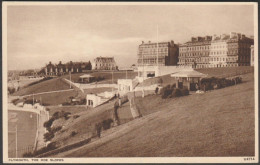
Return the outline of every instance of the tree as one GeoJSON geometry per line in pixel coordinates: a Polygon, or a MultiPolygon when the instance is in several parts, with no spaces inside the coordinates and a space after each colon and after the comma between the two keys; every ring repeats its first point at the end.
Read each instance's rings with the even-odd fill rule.
{"type": "Polygon", "coordinates": [[[89,61],[86,66],[87,71],[88,70],[92,70],[92,65],[90,61],[89,61]]]}

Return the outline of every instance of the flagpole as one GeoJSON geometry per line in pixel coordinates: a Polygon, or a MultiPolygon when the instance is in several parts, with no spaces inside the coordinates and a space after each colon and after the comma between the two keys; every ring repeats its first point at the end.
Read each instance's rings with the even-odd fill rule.
{"type": "Polygon", "coordinates": [[[158,38],[158,23],[157,25],[157,68],[159,65],[158,57],[159,51],[159,46],[158,41],[159,43],[158,38]]]}
{"type": "Polygon", "coordinates": [[[144,97],[144,56],[142,51],[142,63],[143,67],[142,78],[143,78],[142,85],[142,97],[144,97]]]}
{"type": "Polygon", "coordinates": [[[16,126],[16,132],[15,130],[16,134],[16,159],[18,156],[18,146],[17,133],[17,123],[16,126]]]}

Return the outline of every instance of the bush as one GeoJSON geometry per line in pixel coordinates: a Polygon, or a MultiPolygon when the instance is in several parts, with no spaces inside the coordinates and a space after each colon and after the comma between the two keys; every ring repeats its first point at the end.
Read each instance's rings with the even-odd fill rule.
{"type": "Polygon", "coordinates": [[[59,126],[51,128],[49,132],[52,132],[54,134],[63,128],[61,127],[63,126],[59,126]]]}
{"type": "Polygon", "coordinates": [[[76,135],[78,133],[76,131],[72,131],[70,135],[72,137],[76,135]]]}
{"type": "Polygon", "coordinates": [[[15,103],[20,99],[16,98],[18,99],[14,99],[11,101],[15,106],[15,103]]]}
{"type": "Polygon", "coordinates": [[[51,132],[48,132],[44,134],[44,138],[45,142],[50,141],[53,137],[54,139],[54,133],[50,131],[51,132]]]}
{"type": "Polygon", "coordinates": [[[49,128],[51,127],[54,120],[53,118],[50,118],[48,121],[44,122],[44,127],[48,129],[49,128]]]}
{"type": "Polygon", "coordinates": [[[9,94],[13,94],[15,92],[15,88],[11,87],[8,87],[8,90],[9,94]]]}
{"type": "Polygon", "coordinates": [[[184,89],[180,89],[182,97],[183,96],[189,95],[189,90],[186,88],[182,88],[184,89]]]}
{"type": "Polygon", "coordinates": [[[75,119],[81,116],[78,115],[74,115],[73,118],[75,119]]]}
{"type": "Polygon", "coordinates": [[[182,96],[182,92],[181,91],[179,88],[177,88],[173,90],[170,97],[178,97],[182,96]]]}
{"type": "Polygon", "coordinates": [[[106,119],[108,120],[103,120],[102,125],[103,129],[106,130],[110,128],[111,127],[111,123],[113,123],[113,120],[111,119],[106,119]]]}
{"type": "Polygon", "coordinates": [[[71,113],[69,112],[68,112],[64,113],[63,117],[64,115],[65,120],[68,120],[70,117],[71,113]]]}
{"type": "Polygon", "coordinates": [[[59,116],[61,116],[59,111],[57,111],[52,115],[52,119],[55,120],[59,118],[61,117],[59,116]]]}
{"type": "Polygon", "coordinates": [[[34,156],[33,152],[27,152],[23,154],[22,157],[26,158],[30,158],[34,157],[34,156]]]}
{"type": "Polygon", "coordinates": [[[163,95],[161,96],[163,99],[168,98],[172,93],[175,86],[176,88],[176,85],[174,84],[172,85],[167,85],[167,86],[162,88],[160,93],[163,95]]]}
{"type": "Polygon", "coordinates": [[[173,89],[177,88],[176,87],[176,84],[174,84],[176,83],[172,84],[170,88],[173,89]]]}

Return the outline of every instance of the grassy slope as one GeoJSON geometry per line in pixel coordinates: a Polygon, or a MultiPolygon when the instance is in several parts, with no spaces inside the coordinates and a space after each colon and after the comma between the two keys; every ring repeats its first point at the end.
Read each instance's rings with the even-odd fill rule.
{"type": "MultiPolygon", "coordinates": [[[[71,75],[71,79],[73,82],[77,82],[80,76],[84,74],[89,74],[96,77],[100,76],[104,76],[105,79],[99,82],[100,83],[108,83],[110,84],[112,80],[112,72],[95,72],[91,73],[79,73],[73,74],[71,75]]],[[[116,71],[114,72],[113,73],[113,83],[117,83],[117,79],[122,79],[126,78],[126,72],[124,71],[116,71]]],[[[132,79],[136,77],[137,76],[137,72],[129,71],[127,73],[127,78],[131,78],[132,79]]],[[[69,75],[64,75],[66,76],[61,76],[64,78],[69,79],[69,75]]]]}
{"type": "Polygon", "coordinates": [[[247,72],[252,72],[254,68],[250,66],[242,66],[238,67],[232,67],[216,68],[211,68],[195,69],[198,71],[202,73],[207,74],[211,77],[215,76],[216,77],[227,77],[235,75],[243,74],[247,72]]]}
{"type": "MultiPolygon", "coordinates": [[[[78,92],[74,90],[70,91],[67,91],[63,92],[53,93],[38,95],[34,96],[34,99],[40,100],[41,99],[43,104],[46,105],[58,105],[63,103],[69,101],[69,97],[73,96],[74,97],[78,96],[78,92]]],[[[31,95],[30,97],[26,97],[29,99],[33,99],[33,98],[31,95]]]]}
{"type": "MultiPolygon", "coordinates": [[[[246,72],[251,72],[253,71],[253,67],[247,66],[243,66],[239,67],[234,67],[216,68],[211,68],[199,69],[195,69],[195,70],[205,74],[208,74],[209,77],[226,77],[234,75],[244,74],[246,72]]],[[[175,83],[175,78],[172,78],[170,74],[159,77],[163,80],[163,81],[162,85],[165,86],[169,84],[171,84],[175,83]]],[[[143,86],[141,85],[148,86],[154,84],[158,83],[157,82],[156,80],[160,79],[157,77],[158,78],[153,78],[147,79],[143,82],[145,83],[141,83],[137,86],[143,86]]]]}
{"type": "MultiPolygon", "coordinates": [[[[87,94],[92,93],[96,94],[106,92],[104,91],[108,91],[111,92],[112,90],[112,88],[106,87],[102,87],[100,88],[96,88],[84,89],[84,93],[87,94]]],[[[114,89],[114,91],[118,89],[114,88],[113,91],[114,89]]]]}
{"type": "MultiPolygon", "coordinates": [[[[72,113],[73,115],[77,115],[81,116],[75,119],[72,116],[71,118],[67,120],[61,119],[55,120],[53,124],[55,126],[64,126],[63,130],[57,133],[52,141],[55,141],[60,143],[60,145],[65,145],[77,142],[77,141],[82,140],[92,135],[92,131],[94,127],[95,124],[104,120],[105,119],[112,118],[112,113],[114,102],[115,101],[112,101],[108,103],[95,108],[95,109],[91,108],[75,107],[64,107],[60,109],[55,108],[55,111],[60,110],[68,111],[72,113]],[[70,133],[73,131],[77,131],[77,135],[73,137],[70,137],[70,133]],[[73,112],[74,110],[78,111],[74,114],[73,112]]],[[[53,114],[54,113],[54,109],[52,108],[51,113],[53,114]]]]}
{"type": "Polygon", "coordinates": [[[36,93],[38,93],[52,91],[60,90],[69,89],[69,85],[67,84],[59,78],[53,78],[55,79],[47,80],[46,81],[30,86],[29,86],[18,91],[13,94],[15,96],[19,96],[31,94],[36,93]]]}
{"type": "MultiPolygon", "coordinates": [[[[213,91],[202,94],[196,94],[189,96],[173,99],[162,100],[159,96],[149,96],[144,99],[139,101],[142,114],[146,116],[141,118],[111,129],[104,133],[102,138],[80,148],[76,149],[57,155],[57,157],[67,156],[68,157],[93,157],[100,156],[104,157],[143,156],[235,156],[254,156],[254,101],[253,74],[248,74],[243,76],[245,82],[239,85],[213,91]]],[[[128,107],[120,109],[120,111],[127,111],[128,107]]],[[[124,118],[129,118],[129,112],[125,114],[124,118]]]]}

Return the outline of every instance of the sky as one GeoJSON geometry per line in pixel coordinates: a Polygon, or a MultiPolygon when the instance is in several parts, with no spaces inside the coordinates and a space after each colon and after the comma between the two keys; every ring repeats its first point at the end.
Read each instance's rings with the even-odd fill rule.
{"type": "Polygon", "coordinates": [[[33,6],[31,5],[7,6],[7,60],[8,70],[33,69],[38,69],[43,67],[50,61],[57,64],[60,60],[64,63],[71,61],[91,61],[98,56],[114,56],[115,60],[119,67],[128,67],[137,62],[137,50],[142,41],[146,42],[150,41],[157,42],[157,24],[158,26],[158,41],[169,41],[173,40],[176,43],[183,43],[189,41],[192,36],[219,35],[224,33],[239,32],[249,36],[254,35],[254,16],[253,5],[176,5],[171,5],[70,5],[65,5],[33,6]]]}

